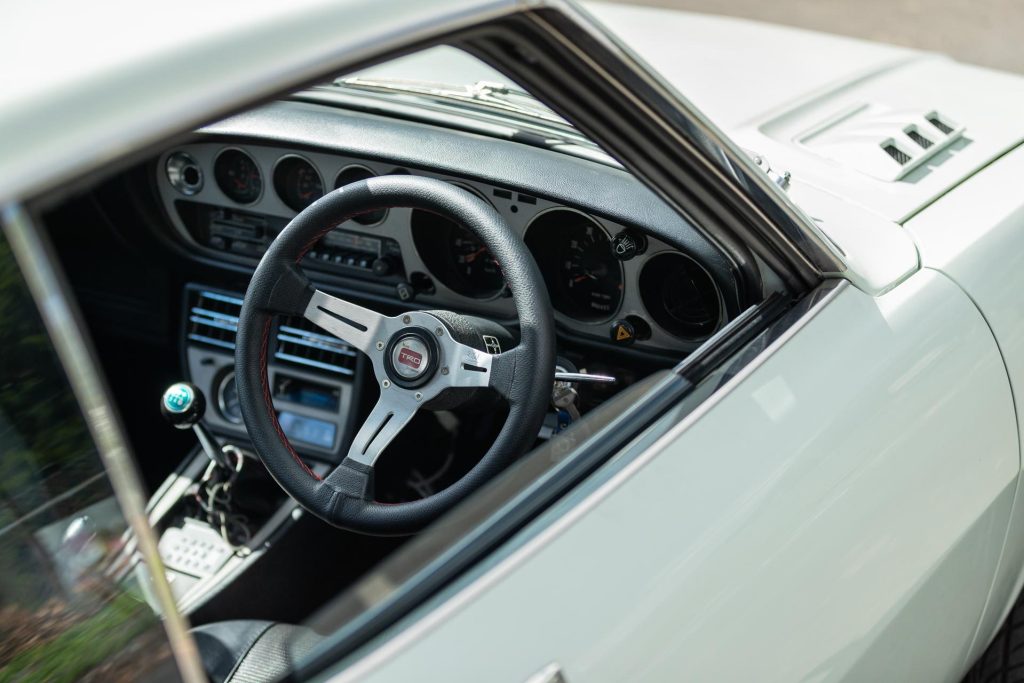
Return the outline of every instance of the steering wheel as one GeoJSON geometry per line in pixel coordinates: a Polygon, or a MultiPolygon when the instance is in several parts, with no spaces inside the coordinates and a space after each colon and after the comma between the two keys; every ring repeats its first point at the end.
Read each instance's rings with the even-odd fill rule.
{"type": "Polygon", "coordinates": [[[332,525],[376,535],[415,532],[484,483],[533,445],[549,403],[554,371],[555,341],[552,307],[541,274],[528,249],[493,208],[469,192],[444,181],[415,176],[383,176],[353,183],[327,194],[297,215],[270,245],[251,279],[239,317],[235,356],[237,386],[242,415],[255,450],[277,483],[306,509],[332,525]],[[478,236],[496,260],[511,291],[520,323],[519,344],[503,349],[495,324],[446,311],[411,311],[391,318],[314,288],[298,262],[330,230],[356,215],[396,207],[408,207],[436,213],[465,227],[478,236]],[[311,470],[290,445],[274,409],[267,373],[268,345],[274,315],[302,316],[371,358],[380,396],[341,463],[323,479],[311,470]],[[484,391],[495,392],[508,403],[508,416],[501,430],[481,460],[460,479],[437,493],[416,501],[390,504],[374,501],[374,466],[382,452],[419,409],[451,409],[479,399],[484,391]]]}

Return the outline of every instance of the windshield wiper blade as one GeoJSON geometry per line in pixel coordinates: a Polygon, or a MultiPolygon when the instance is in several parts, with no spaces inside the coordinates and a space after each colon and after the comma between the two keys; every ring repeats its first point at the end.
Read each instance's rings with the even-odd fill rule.
{"type": "Polygon", "coordinates": [[[481,80],[469,85],[456,85],[409,80],[393,79],[371,79],[359,77],[337,79],[333,85],[375,92],[392,92],[405,93],[470,104],[482,104],[488,107],[540,119],[563,126],[569,126],[565,121],[526,92],[502,83],[481,80]]]}

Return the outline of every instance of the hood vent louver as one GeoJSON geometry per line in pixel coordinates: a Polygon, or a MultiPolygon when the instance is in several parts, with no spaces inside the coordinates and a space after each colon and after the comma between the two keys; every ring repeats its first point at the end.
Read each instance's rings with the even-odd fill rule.
{"type": "Polygon", "coordinates": [[[275,358],[284,362],[306,366],[346,376],[354,376],[357,354],[353,348],[322,330],[304,318],[292,317],[282,321],[278,331],[275,358]]]}
{"type": "Polygon", "coordinates": [[[892,143],[891,142],[883,146],[883,149],[898,163],[902,165],[906,164],[911,160],[911,156],[901,150],[892,143]]]}
{"type": "Polygon", "coordinates": [[[944,134],[949,135],[954,132],[955,128],[949,125],[939,118],[937,114],[933,113],[926,117],[929,123],[944,134]]]}
{"type": "Polygon", "coordinates": [[[188,339],[194,342],[223,349],[234,350],[237,331],[238,318],[242,305],[242,299],[238,297],[205,290],[195,290],[189,293],[188,327],[188,339]]]}
{"type": "Polygon", "coordinates": [[[934,143],[929,139],[920,134],[916,129],[911,128],[906,131],[907,136],[914,141],[917,145],[923,149],[929,149],[934,143]]]}
{"type": "Polygon", "coordinates": [[[871,103],[851,106],[797,136],[797,142],[819,155],[870,176],[889,182],[899,181],[930,160],[939,163],[949,157],[937,156],[963,137],[964,128],[938,112],[897,110],[880,104],[871,103]]]}

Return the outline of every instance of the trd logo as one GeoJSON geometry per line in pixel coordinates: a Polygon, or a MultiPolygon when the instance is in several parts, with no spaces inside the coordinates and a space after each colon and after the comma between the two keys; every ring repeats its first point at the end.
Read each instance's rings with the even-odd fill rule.
{"type": "Polygon", "coordinates": [[[415,369],[419,369],[422,362],[423,356],[417,352],[406,349],[401,349],[398,358],[398,362],[415,369]]]}

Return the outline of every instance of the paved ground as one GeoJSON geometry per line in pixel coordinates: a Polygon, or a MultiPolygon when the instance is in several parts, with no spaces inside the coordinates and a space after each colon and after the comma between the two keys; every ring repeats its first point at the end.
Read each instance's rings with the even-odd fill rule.
{"type": "Polygon", "coordinates": [[[945,53],[965,62],[1024,73],[1024,0],[614,0],[623,3],[669,7],[704,13],[729,15],[845,35],[945,53]]]}

